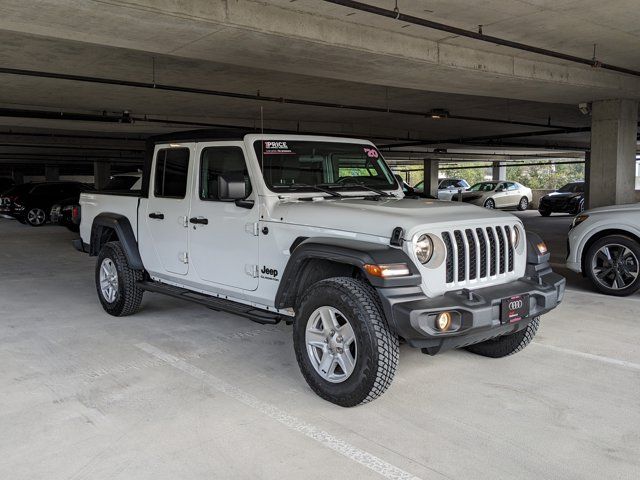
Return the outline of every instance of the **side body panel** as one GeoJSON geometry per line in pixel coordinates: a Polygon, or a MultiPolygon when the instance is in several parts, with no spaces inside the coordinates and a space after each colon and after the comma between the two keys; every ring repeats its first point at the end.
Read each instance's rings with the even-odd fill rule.
{"type": "Polygon", "coordinates": [[[590,218],[586,221],[570,231],[569,236],[570,252],[567,261],[567,267],[573,271],[580,273],[582,272],[582,259],[585,253],[585,249],[586,245],[593,236],[607,230],[614,230],[630,233],[640,239],[640,210],[620,210],[603,213],[591,214],[590,218]]]}
{"type": "Polygon", "coordinates": [[[122,215],[128,219],[135,236],[138,240],[138,204],[140,200],[139,196],[127,195],[103,194],[96,192],[86,192],[81,194],[80,201],[82,212],[80,227],[80,235],[84,243],[89,244],[91,237],[91,230],[95,217],[101,213],[110,213],[122,215]]]}

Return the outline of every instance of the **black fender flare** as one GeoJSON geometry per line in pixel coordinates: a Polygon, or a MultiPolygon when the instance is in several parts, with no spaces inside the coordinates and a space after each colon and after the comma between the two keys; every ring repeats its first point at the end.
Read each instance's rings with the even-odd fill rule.
{"type": "Polygon", "coordinates": [[[129,265],[132,269],[139,270],[145,270],[142,261],[135,236],[129,220],[126,216],[114,213],[101,213],[94,218],[92,225],[89,250],[89,253],[92,257],[98,255],[102,244],[102,237],[104,229],[111,229],[115,232],[118,239],[122,246],[129,265]]]}
{"type": "Polygon", "coordinates": [[[371,284],[376,288],[402,287],[420,285],[422,278],[414,263],[402,249],[383,244],[356,240],[330,237],[314,237],[316,238],[299,239],[294,242],[291,248],[291,255],[283,273],[275,299],[275,307],[280,308],[293,307],[298,290],[298,281],[308,260],[315,259],[321,259],[352,266],[360,269],[371,284]],[[408,264],[410,275],[392,278],[381,278],[370,275],[363,267],[367,264],[396,264],[403,263],[408,264]]]}

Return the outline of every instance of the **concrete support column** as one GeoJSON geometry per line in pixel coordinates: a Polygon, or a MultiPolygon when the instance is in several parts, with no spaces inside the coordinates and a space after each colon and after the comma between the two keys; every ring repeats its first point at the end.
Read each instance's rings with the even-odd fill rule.
{"type": "Polygon", "coordinates": [[[424,159],[424,194],[433,196],[437,198],[438,184],[439,161],[430,159],[424,159]]]}
{"type": "Polygon", "coordinates": [[[12,177],[15,184],[23,184],[24,182],[24,177],[23,172],[14,170],[12,172],[12,177]]]}
{"type": "Polygon", "coordinates": [[[104,188],[109,180],[111,173],[111,167],[109,163],[101,162],[94,162],[94,180],[95,188],[99,190],[104,188]]]}
{"type": "Polygon", "coordinates": [[[507,174],[506,167],[505,165],[501,165],[501,162],[493,162],[492,169],[493,182],[494,181],[503,181],[507,180],[507,174]]]}
{"type": "Polygon", "coordinates": [[[619,99],[597,101],[592,104],[591,150],[587,163],[586,173],[587,187],[587,204],[590,208],[618,204],[632,203],[636,201],[635,190],[636,149],[638,113],[638,102],[634,100],[619,99]]]}
{"type": "Polygon", "coordinates": [[[45,179],[48,183],[49,182],[59,181],[59,167],[55,166],[45,166],[45,179]]]}

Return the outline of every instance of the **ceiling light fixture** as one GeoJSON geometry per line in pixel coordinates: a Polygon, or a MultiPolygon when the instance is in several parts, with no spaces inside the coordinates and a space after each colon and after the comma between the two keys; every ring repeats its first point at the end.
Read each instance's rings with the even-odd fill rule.
{"type": "Polygon", "coordinates": [[[428,112],[429,116],[434,119],[438,119],[445,118],[449,117],[450,114],[448,110],[444,109],[433,109],[428,112]]]}

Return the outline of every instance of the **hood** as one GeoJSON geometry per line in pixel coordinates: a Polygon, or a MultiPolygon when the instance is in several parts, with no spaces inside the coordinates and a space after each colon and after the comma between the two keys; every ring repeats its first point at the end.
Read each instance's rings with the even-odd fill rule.
{"type": "Polygon", "coordinates": [[[585,195],[581,192],[560,192],[556,191],[546,195],[542,198],[556,199],[557,198],[571,198],[580,196],[585,195]]]}
{"type": "Polygon", "coordinates": [[[514,215],[494,210],[489,210],[468,204],[427,199],[393,199],[367,200],[359,199],[326,199],[314,201],[287,200],[279,202],[272,211],[272,218],[282,218],[284,223],[307,225],[311,227],[330,229],[388,237],[396,226],[402,227],[407,233],[417,227],[443,223],[463,225],[471,221],[476,222],[486,221],[492,223],[501,220],[514,220],[514,215]]]}
{"type": "Polygon", "coordinates": [[[640,203],[633,203],[635,204],[616,205],[601,207],[590,209],[584,212],[586,214],[592,214],[609,213],[622,212],[631,213],[640,212],[640,203]]]}

